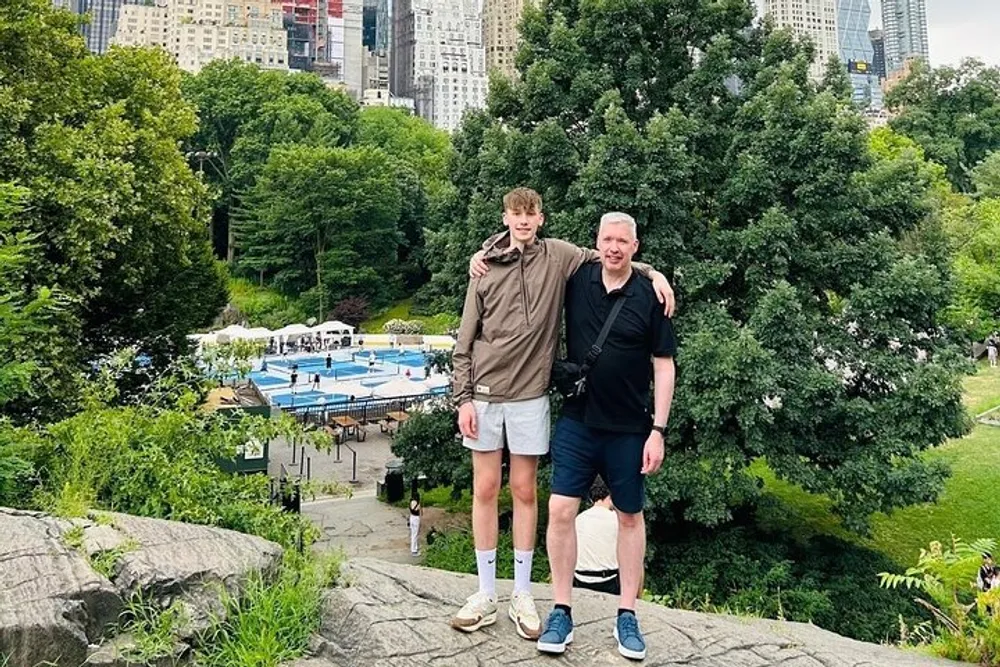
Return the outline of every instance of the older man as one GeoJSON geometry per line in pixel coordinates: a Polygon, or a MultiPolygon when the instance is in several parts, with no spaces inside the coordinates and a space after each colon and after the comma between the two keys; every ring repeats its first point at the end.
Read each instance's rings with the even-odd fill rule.
{"type": "Polygon", "coordinates": [[[586,494],[598,473],[608,484],[618,520],[617,550],[621,591],[614,634],[623,657],[644,660],[647,648],[634,611],[642,574],[645,549],[644,499],[644,476],[658,472],[664,456],[664,437],[674,388],[676,343],[671,322],[657,301],[648,281],[637,279],[630,262],[638,248],[635,221],[627,214],[616,212],[603,215],[596,240],[601,264],[583,264],[568,283],[565,305],[568,359],[582,365],[618,301],[623,300],[597,359],[590,366],[583,395],[566,400],[551,442],[552,478],[547,545],[553,581],[555,605],[536,644],[541,652],[562,653],[573,638],[571,599],[577,547],[574,523],[581,497],[586,494]],[[649,411],[650,380],[655,385],[652,416],[649,411]]]}

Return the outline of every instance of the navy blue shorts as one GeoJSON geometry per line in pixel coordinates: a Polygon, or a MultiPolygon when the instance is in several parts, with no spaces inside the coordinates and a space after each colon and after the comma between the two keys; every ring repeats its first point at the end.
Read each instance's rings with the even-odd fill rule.
{"type": "Polygon", "coordinates": [[[589,427],[581,422],[562,416],[557,422],[550,447],[552,466],[551,490],[553,494],[576,498],[587,497],[596,475],[600,474],[610,490],[612,502],[617,509],[628,514],[639,513],[643,508],[645,499],[644,477],[641,473],[643,452],[647,436],[643,434],[613,432],[589,427]]]}

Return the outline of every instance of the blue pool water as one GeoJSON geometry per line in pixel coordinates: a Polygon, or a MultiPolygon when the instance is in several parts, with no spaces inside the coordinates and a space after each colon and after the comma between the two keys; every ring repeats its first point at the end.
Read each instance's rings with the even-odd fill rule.
{"type": "Polygon", "coordinates": [[[290,393],[272,394],[271,396],[273,403],[281,407],[289,407],[293,405],[299,407],[303,407],[323,403],[328,404],[343,403],[349,401],[349,396],[341,394],[333,394],[316,391],[301,391],[294,394],[290,393]],[[325,400],[320,401],[321,398],[325,400]]]}

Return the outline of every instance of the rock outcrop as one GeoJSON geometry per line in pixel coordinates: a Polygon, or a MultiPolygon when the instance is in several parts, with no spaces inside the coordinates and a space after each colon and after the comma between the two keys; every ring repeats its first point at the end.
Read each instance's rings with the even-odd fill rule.
{"type": "MultiPolygon", "coordinates": [[[[370,560],[356,560],[344,567],[343,585],[332,591],[328,597],[320,639],[314,643],[313,655],[295,662],[293,667],[318,667],[376,665],[380,667],[440,666],[545,665],[585,666],[630,664],[617,653],[612,633],[615,612],[615,598],[587,591],[576,591],[574,601],[575,641],[558,661],[538,654],[533,643],[520,639],[506,615],[510,584],[500,582],[500,614],[496,625],[468,635],[449,628],[448,619],[477,585],[474,577],[370,560]]],[[[686,612],[641,602],[638,614],[650,649],[644,666],[731,667],[942,667],[956,664],[890,648],[850,640],[811,625],[686,612]]],[[[549,587],[536,586],[534,593],[543,616],[552,607],[549,587]]]]}
{"type": "MultiPolygon", "coordinates": [[[[166,608],[175,603],[182,604],[186,621],[185,636],[190,637],[207,624],[210,615],[224,613],[220,598],[224,589],[233,595],[254,572],[266,575],[276,569],[282,558],[282,548],[262,539],[226,530],[104,512],[85,520],[63,520],[39,513],[0,508],[0,653],[6,657],[8,667],[33,666],[44,662],[75,667],[84,663],[114,665],[118,659],[110,641],[126,603],[140,595],[144,604],[166,608]]],[[[178,655],[183,655],[188,647],[179,644],[178,655]]]]}

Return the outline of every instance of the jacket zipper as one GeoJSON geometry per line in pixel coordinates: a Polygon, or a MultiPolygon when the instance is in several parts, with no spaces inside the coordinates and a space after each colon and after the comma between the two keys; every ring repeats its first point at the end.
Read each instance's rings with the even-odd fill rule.
{"type": "Polygon", "coordinates": [[[522,254],[520,261],[520,270],[521,290],[522,304],[525,326],[530,328],[529,317],[529,313],[527,303],[527,293],[524,275],[524,255],[522,254]]]}

